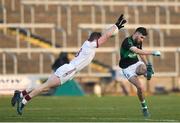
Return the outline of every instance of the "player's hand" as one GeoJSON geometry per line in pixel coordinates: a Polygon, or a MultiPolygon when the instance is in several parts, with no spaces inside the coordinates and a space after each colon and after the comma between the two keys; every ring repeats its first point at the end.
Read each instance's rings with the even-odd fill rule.
{"type": "Polygon", "coordinates": [[[161,54],[161,52],[159,51],[153,51],[152,54],[154,56],[160,56],[161,54]]]}
{"type": "Polygon", "coordinates": [[[148,63],[146,66],[147,68],[147,75],[146,73],[147,80],[150,80],[152,76],[153,73],[154,75],[154,72],[152,64],[149,62],[148,63]]]}
{"type": "Polygon", "coordinates": [[[128,22],[123,18],[123,14],[122,13],[115,24],[118,28],[119,29],[123,28],[125,23],[128,22]]]}

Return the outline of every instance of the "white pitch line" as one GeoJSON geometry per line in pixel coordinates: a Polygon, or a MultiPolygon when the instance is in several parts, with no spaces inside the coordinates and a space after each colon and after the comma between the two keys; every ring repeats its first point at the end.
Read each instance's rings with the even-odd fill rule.
{"type": "MultiPolygon", "coordinates": [[[[80,117],[80,119],[94,119],[92,120],[99,119],[104,119],[108,120],[109,119],[109,120],[113,119],[120,120],[129,120],[129,119],[130,118],[122,118],[124,117],[117,118],[100,118],[94,117],[90,117],[84,118],[86,117],[80,117]]],[[[158,122],[180,122],[177,120],[172,120],[166,119],[160,120],[162,119],[158,120],[156,119],[152,119],[146,118],[148,119],[144,119],[145,120],[149,121],[158,122]]],[[[137,120],[137,122],[140,120],[144,120],[139,118],[138,120],[138,118],[132,118],[134,119],[130,119],[132,121],[136,120],[135,121],[137,120]]]]}

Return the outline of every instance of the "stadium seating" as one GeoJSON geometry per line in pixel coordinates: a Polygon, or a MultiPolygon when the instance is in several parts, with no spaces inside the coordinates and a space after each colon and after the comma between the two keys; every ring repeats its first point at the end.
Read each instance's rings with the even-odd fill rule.
{"type": "MultiPolygon", "coordinates": [[[[171,1],[169,0],[163,1],[137,0],[110,0],[112,1],[104,0],[99,1],[87,0],[84,1],[80,0],[36,0],[1,0],[0,17],[1,22],[0,27],[0,48],[1,46],[0,59],[1,63],[0,68],[0,74],[11,74],[16,72],[20,74],[27,73],[38,73],[42,74],[51,72],[50,66],[60,50],[53,50],[56,52],[47,52],[43,53],[39,52],[33,52],[33,48],[47,48],[52,47],[59,48],[60,46],[68,50],[73,47],[77,49],[70,51],[73,52],[77,51],[82,41],[86,39],[89,33],[94,30],[99,31],[103,31],[104,24],[113,24],[119,14],[123,12],[128,21],[128,23],[124,30],[116,37],[111,39],[102,47],[112,49],[106,52],[107,56],[101,50],[96,56],[95,62],[102,65],[93,64],[83,71],[81,75],[87,71],[88,75],[96,76],[98,75],[92,73],[100,70],[93,70],[92,67],[101,69],[102,73],[101,76],[110,76],[108,72],[108,68],[118,64],[118,48],[124,37],[131,34],[136,27],[143,25],[149,29],[149,33],[148,42],[145,43],[145,47],[151,47],[149,48],[158,47],[163,51],[163,55],[162,59],[150,58],[158,72],[165,72],[162,74],[157,74],[157,76],[164,76],[171,75],[175,77],[179,76],[179,65],[177,65],[180,61],[176,49],[180,47],[179,35],[180,31],[179,23],[180,17],[179,11],[180,3],[178,0],[171,1]],[[3,48],[14,48],[13,53],[7,53],[3,51],[3,48]],[[18,50],[23,48],[27,48],[31,50],[27,50],[21,54],[18,50]],[[3,61],[5,55],[6,57],[6,68],[3,67],[3,61]],[[171,51],[165,51],[164,47],[168,49],[170,47],[171,51]],[[31,69],[24,69],[26,65],[31,69]],[[14,68],[16,61],[18,65],[14,68]],[[22,25],[27,23],[27,27],[22,25]],[[168,61],[172,60],[173,64],[168,61]],[[41,58],[43,62],[39,62],[41,58]],[[169,70],[172,74],[168,74],[169,70]],[[10,25],[5,27],[5,24],[10,25]],[[42,26],[42,29],[37,25],[42,26]],[[99,24],[101,26],[97,28],[99,24]],[[161,65],[157,64],[161,62],[161,65]],[[34,53],[29,53],[30,51],[34,53]]],[[[71,53],[70,58],[73,57],[71,53]]]]}

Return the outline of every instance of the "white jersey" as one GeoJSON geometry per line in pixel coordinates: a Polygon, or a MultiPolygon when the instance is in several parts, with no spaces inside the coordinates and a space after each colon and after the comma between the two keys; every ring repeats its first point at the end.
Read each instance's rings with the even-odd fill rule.
{"type": "Polygon", "coordinates": [[[90,64],[93,59],[95,55],[95,50],[98,46],[98,44],[96,40],[91,42],[86,40],[83,44],[81,48],[78,53],[77,53],[75,57],[70,63],[71,64],[75,67],[77,71],[79,71],[85,67],[89,64],[90,64]]]}

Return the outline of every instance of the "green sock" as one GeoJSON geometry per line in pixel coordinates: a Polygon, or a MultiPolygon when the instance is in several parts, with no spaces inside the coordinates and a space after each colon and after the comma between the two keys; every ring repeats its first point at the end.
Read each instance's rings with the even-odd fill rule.
{"type": "Polygon", "coordinates": [[[145,100],[142,102],[141,103],[142,109],[147,109],[148,108],[145,100]]]}

